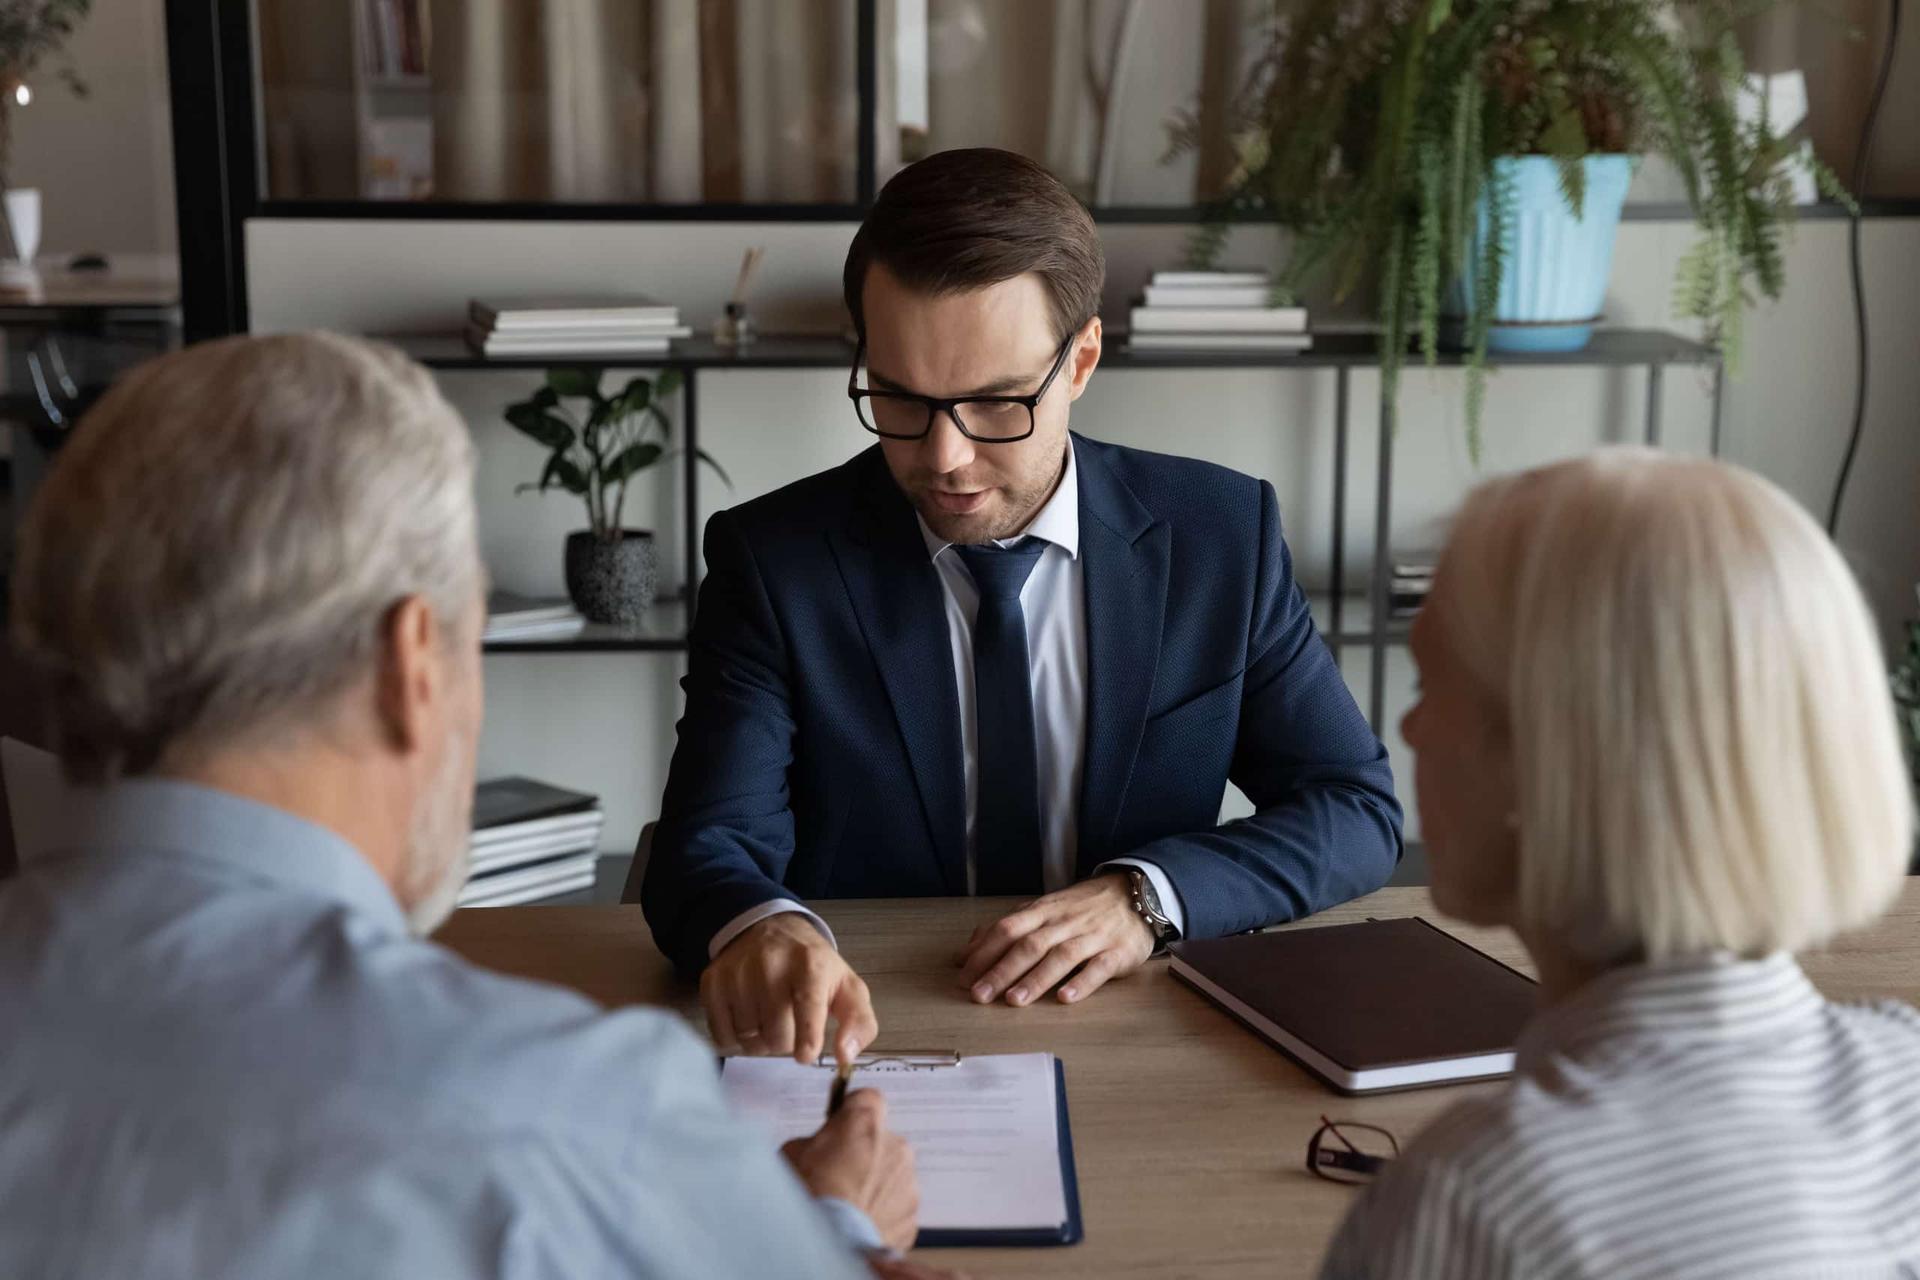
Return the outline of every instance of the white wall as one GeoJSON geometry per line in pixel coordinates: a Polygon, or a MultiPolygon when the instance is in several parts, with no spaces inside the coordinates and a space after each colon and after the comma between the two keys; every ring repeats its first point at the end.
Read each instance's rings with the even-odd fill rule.
{"type": "Polygon", "coordinates": [[[30,81],[36,96],[31,105],[13,112],[15,134],[12,181],[17,186],[39,188],[43,194],[43,257],[95,249],[110,254],[175,252],[177,243],[163,0],[95,0],[92,13],[70,42],[71,59],[91,92],[81,100],[44,67],[30,81]]]}
{"type": "MultiPolygon", "coordinates": [[[[470,294],[531,289],[643,289],[678,302],[697,326],[707,323],[731,282],[742,244],[770,246],[762,277],[769,325],[829,329],[838,321],[838,272],[851,227],[843,224],[497,224],[257,221],[247,228],[253,327],[262,332],[321,325],[362,332],[453,329],[470,294]]],[[[1099,438],[1207,457],[1272,479],[1303,576],[1314,586],[1326,577],[1334,389],[1330,372],[1106,371],[1074,408],[1074,427],[1099,438]]],[[[492,655],[483,771],[527,771],[596,790],[608,798],[608,848],[621,848],[656,810],[678,706],[679,656],[635,655],[492,655]]],[[[1751,317],[1745,370],[1727,389],[1726,454],[1773,477],[1811,507],[1824,510],[1851,408],[1853,355],[1843,222],[1803,223],[1789,251],[1787,297],[1751,317]]],[[[1409,372],[1395,466],[1395,546],[1405,549],[1436,540],[1441,519],[1480,475],[1582,450],[1600,441],[1639,438],[1645,379],[1638,371],[1504,370],[1492,380],[1482,469],[1465,452],[1457,372],[1409,372]]],[[[1920,360],[1920,219],[1870,222],[1864,238],[1875,360],[1872,413],[1841,538],[1889,630],[1913,609],[1912,585],[1920,578],[1920,360]]],[[[868,443],[849,415],[839,371],[740,371],[702,375],[701,440],[733,472],[736,490],[703,480],[709,511],[840,461],[868,443]]],[[[532,385],[532,374],[448,372],[442,383],[477,432],[482,541],[501,585],[528,592],[559,593],[561,535],[580,524],[569,498],[513,495],[513,485],[535,475],[541,453],[500,421],[500,408],[532,385]]],[[[1607,314],[1618,324],[1667,325],[1672,265],[1691,239],[1687,224],[1637,222],[1622,228],[1607,314]]],[[[1355,374],[1349,554],[1357,572],[1371,553],[1377,376],[1355,374]]],[[[1111,272],[1104,313],[1117,318],[1147,271],[1178,257],[1183,227],[1105,226],[1111,272]]],[[[1675,369],[1663,393],[1669,445],[1704,449],[1709,405],[1705,377],[1675,369]]],[[[678,565],[682,538],[671,478],[662,474],[630,507],[661,533],[663,564],[678,565]]],[[[1403,653],[1389,662],[1389,740],[1404,795],[1411,802],[1411,773],[1392,727],[1411,685],[1403,653]]],[[[1230,257],[1258,262],[1272,250],[1267,234],[1245,230],[1230,257]]],[[[1349,653],[1345,670],[1364,701],[1365,655],[1349,653]]]]}

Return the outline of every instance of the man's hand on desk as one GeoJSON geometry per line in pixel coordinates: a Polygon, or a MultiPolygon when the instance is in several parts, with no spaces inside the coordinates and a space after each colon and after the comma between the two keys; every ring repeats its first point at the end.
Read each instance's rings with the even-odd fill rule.
{"type": "Polygon", "coordinates": [[[1004,994],[1008,1004],[1027,1005],[1066,978],[1058,999],[1068,1003],[1080,1001],[1111,979],[1134,971],[1151,956],[1155,941],[1152,929],[1133,909],[1128,875],[1120,873],[1099,876],[1036,900],[994,924],[977,929],[956,962],[962,970],[960,983],[978,1003],[988,1003],[1004,994]]]}
{"type": "Polygon", "coordinates": [[[878,1035],[868,988],[820,932],[800,914],[785,913],[757,922],[724,947],[703,972],[700,988],[713,1039],[722,1051],[774,1056],[792,1055],[802,1063],[816,1061],[824,1050],[829,1016],[837,1023],[834,1054],[844,1060],[855,1056],[878,1035]]]}
{"type": "Polygon", "coordinates": [[[903,1138],[885,1128],[886,1104],[880,1092],[865,1088],[849,1093],[840,1109],[811,1137],[792,1140],[783,1146],[782,1153],[814,1197],[840,1199],[866,1213],[890,1248],[901,1251],[911,1247],[917,1233],[919,1192],[911,1149],[903,1138]]]}

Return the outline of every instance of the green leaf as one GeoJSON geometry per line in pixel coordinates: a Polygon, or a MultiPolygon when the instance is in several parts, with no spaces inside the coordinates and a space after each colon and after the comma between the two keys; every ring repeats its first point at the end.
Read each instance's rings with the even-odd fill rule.
{"type": "Polygon", "coordinates": [[[555,484],[576,495],[585,494],[588,488],[587,478],[580,468],[560,452],[556,452],[549,460],[539,482],[539,488],[543,491],[555,484]]]}
{"type": "Polygon", "coordinates": [[[576,368],[559,367],[548,370],[547,386],[561,396],[589,397],[596,395],[602,371],[598,367],[576,368]]]}
{"type": "Polygon", "coordinates": [[[1583,157],[1572,157],[1562,156],[1555,159],[1559,191],[1574,218],[1582,218],[1586,183],[1586,170],[1583,157]]]}
{"type": "Polygon", "coordinates": [[[621,482],[636,473],[652,465],[661,457],[663,450],[660,445],[648,443],[630,446],[605,465],[602,474],[601,483],[603,487],[621,482]]]}
{"type": "Polygon", "coordinates": [[[658,399],[668,399],[679,391],[684,380],[682,372],[676,368],[666,368],[661,371],[655,380],[653,394],[658,399]]]}
{"type": "Polygon", "coordinates": [[[621,407],[621,416],[623,417],[645,410],[651,403],[653,389],[650,380],[643,376],[637,376],[629,380],[615,400],[621,407]]]}
{"type": "Polygon", "coordinates": [[[511,405],[505,412],[506,420],[519,431],[550,449],[563,450],[573,445],[576,439],[572,425],[562,418],[532,401],[511,405]]]}
{"type": "Polygon", "coordinates": [[[720,463],[704,450],[695,449],[695,456],[702,462],[712,469],[729,488],[733,488],[733,483],[730,477],[720,463]]]}
{"type": "Polygon", "coordinates": [[[542,385],[534,393],[529,402],[545,409],[549,409],[557,407],[559,403],[559,396],[551,385],[542,385]]]}

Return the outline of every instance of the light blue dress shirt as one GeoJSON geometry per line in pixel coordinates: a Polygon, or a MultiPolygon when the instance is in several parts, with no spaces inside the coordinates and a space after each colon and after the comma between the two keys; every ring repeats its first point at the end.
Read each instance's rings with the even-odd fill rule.
{"type": "Polygon", "coordinates": [[[187,784],[141,780],[103,792],[67,847],[33,860],[0,894],[0,1277],[144,1277],[860,1277],[867,1271],[833,1223],[872,1242],[871,1224],[852,1206],[816,1204],[768,1143],[726,1112],[711,1052],[674,1015],[639,1008],[610,1014],[574,993],[480,971],[440,947],[412,939],[388,887],[350,844],[281,811],[187,784]]]}

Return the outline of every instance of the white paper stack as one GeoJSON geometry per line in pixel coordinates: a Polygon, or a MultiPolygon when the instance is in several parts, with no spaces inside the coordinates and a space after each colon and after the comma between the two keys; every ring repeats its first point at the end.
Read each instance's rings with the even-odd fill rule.
{"type": "Polygon", "coordinates": [[[460,907],[516,905],[574,892],[593,886],[604,814],[596,797],[520,777],[486,781],[477,786],[468,880],[457,901],[460,907]]]}
{"type": "Polygon", "coordinates": [[[486,356],[604,356],[667,354],[671,340],[691,336],[691,328],[681,323],[678,308],[638,295],[621,297],[589,296],[471,300],[467,338],[471,346],[486,356]]]}
{"type": "Polygon", "coordinates": [[[1256,271],[1165,271],[1156,272],[1139,303],[1131,310],[1129,340],[1132,349],[1146,351],[1215,350],[1301,351],[1311,348],[1307,311],[1299,306],[1271,306],[1272,282],[1268,273],[1256,271]]]}
{"type": "Polygon", "coordinates": [[[483,642],[540,639],[560,639],[579,634],[586,621],[568,600],[556,598],[533,598],[502,591],[489,592],[483,642]]]}

